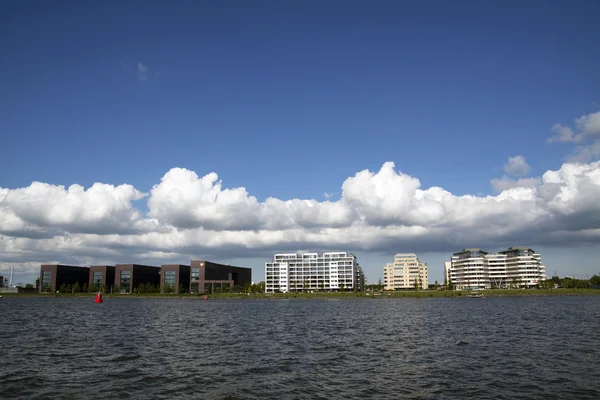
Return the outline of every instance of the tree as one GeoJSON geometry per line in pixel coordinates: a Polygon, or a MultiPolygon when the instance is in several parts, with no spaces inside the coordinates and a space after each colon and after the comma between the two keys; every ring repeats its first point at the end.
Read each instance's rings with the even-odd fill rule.
{"type": "Polygon", "coordinates": [[[322,281],[319,286],[320,286],[321,291],[324,291],[325,285],[324,281],[322,281]]]}
{"type": "Polygon", "coordinates": [[[148,293],[155,293],[155,289],[154,285],[149,282],[146,282],[145,287],[145,292],[148,293]]]}
{"type": "Polygon", "coordinates": [[[62,293],[66,293],[67,291],[67,287],[65,283],[62,283],[59,288],[59,292],[62,293]]]}
{"type": "Polygon", "coordinates": [[[92,293],[94,293],[98,291],[98,286],[94,283],[92,283],[89,288],[89,291],[92,293]]]}
{"type": "Polygon", "coordinates": [[[345,287],[344,283],[340,282],[339,285],[340,292],[341,291],[343,292],[344,291],[344,287],[345,287]]]}
{"type": "Polygon", "coordinates": [[[73,290],[75,293],[79,293],[81,290],[81,286],[80,288],[79,282],[76,282],[73,288],[73,290]]]}
{"type": "Polygon", "coordinates": [[[115,285],[113,288],[113,293],[120,293],[120,289],[119,285],[115,285]]]}
{"type": "Polygon", "coordinates": [[[27,289],[30,289],[34,287],[33,284],[29,283],[25,285],[26,290],[27,289]]]}
{"type": "Polygon", "coordinates": [[[81,288],[81,292],[88,292],[88,287],[87,283],[84,282],[84,283],[81,288]]]}
{"type": "Polygon", "coordinates": [[[600,284],[600,276],[598,275],[593,275],[589,280],[590,285],[599,286],[600,284]]]}
{"type": "Polygon", "coordinates": [[[179,286],[178,293],[185,293],[185,290],[183,284],[180,284],[179,286]]]}
{"type": "Polygon", "coordinates": [[[146,293],[146,287],[142,282],[138,287],[138,293],[146,293]]]}

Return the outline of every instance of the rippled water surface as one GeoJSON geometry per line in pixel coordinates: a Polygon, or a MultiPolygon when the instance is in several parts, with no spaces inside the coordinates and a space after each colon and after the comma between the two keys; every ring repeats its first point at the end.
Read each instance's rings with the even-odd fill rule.
{"type": "Polygon", "coordinates": [[[600,399],[600,297],[528,297],[524,298],[444,299],[273,300],[106,299],[103,305],[94,304],[91,298],[5,298],[0,301],[0,398],[83,398],[324,399],[341,398],[418,399],[600,399]]]}

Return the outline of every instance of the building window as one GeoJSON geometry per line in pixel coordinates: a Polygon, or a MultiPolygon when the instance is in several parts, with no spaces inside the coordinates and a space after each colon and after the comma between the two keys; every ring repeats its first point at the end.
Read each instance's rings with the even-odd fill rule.
{"type": "Polygon", "coordinates": [[[52,272],[50,271],[43,271],[42,276],[42,281],[41,283],[42,291],[50,291],[52,280],[52,272]]]}
{"type": "Polygon", "coordinates": [[[199,268],[192,268],[192,272],[191,277],[192,280],[199,280],[200,270],[199,268]]]}
{"type": "Polygon", "coordinates": [[[173,287],[175,284],[175,271],[166,271],[165,273],[164,280],[164,284],[167,286],[173,287]]]}
{"type": "Polygon", "coordinates": [[[120,284],[121,292],[128,293],[129,293],[131,281],[131,271],[121,271],[120,282],[120,284]]]}
{"type": "Polygon", "coordinates": [[[100,285],[103,283],[103,272],[94,272],[93,275],[93,284],[100,285]]]}

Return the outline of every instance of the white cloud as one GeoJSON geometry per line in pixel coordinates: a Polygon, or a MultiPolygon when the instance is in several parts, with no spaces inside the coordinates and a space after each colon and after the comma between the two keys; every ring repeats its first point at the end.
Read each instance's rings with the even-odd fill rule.
{"type": "Polygon", "coordinates": [[[521,187],[526,188],[534,188],[540,184],[541,184],[540,178],[525,178],[514,180],[504,175],[501,179],[492,179],[490,182],[495,193],[499,193],[505,190],[521,187]]]}
{"type": "Polygon", "coordinates": [[[546,140],[548,143],[559,142],[569,142],[574,141],[574,134],[572,129],[568,127],[564,126],[560,124],[556,124],[552,127],[551,131],[554,135],[546,140]]]}
{"type": "Polygon", "coordinates": [[[524,157],[520,155],[513,157],[509,157],[508,162],[504,167],[504,170],[507,174],[515,176],[521,176],[526,175],[529,171],[530,167],[526,162],[524,157]]]}
{"type": "Polygon", "coordinates": [[[0,233],[16,236],[51,236],[71,231],[77,232],[120,233],[146,231],[154,225],[153,221],[144,219],[143,213],[132,205],[131,201],[143,199],[146,195],[130,185],[115,186],[101,183],[96,183],[86,190],[82,186],[74,184],[67,188],[40,182],[33,182],[29,187],[10,190],[0,188],[0,233]]]}
{"type": "Polygon", "coordinates": [[[499,194],[493,196],[455,195],[439,187],[422,188],[417,178],[396,171],[394,163],[388,162],[377,172],[363,170],[344,180],[339,201],[319,201],[312,199],[281,200],[272,197],[260,202],[243,188],[225,188],[215,172],[200,177],[193,171],[177,168],[168,171],[152,189],[147,201],[148,215],[131,204],[146,195],[130,185],[115,186],[97,183],[86,190],[77,184],[68,188],[36,182],[22,189],[0,189],[0,250],[5,262],[41,262],[55,260],[67,263],[165,262],[195,257],[217,258],[268,257],[275,252],[302,249],[394,252],[407,247],[414,251],[453,251],[467,246],[498,247],[522,242],[532,246],[561,243],[566,246],[577,242],[600,244],[600,162],[585,164],[564,163],[558,171],[548,171],[540,178],[512,180],[506,177],[492,183],[499,194]]]}
{"type": "Polygon", "coordinates": [[[142,62],[138,62],[137,69],[137,76],[139,80],[147,80],[149,76],[149,73],[147,65],[143,64],[142,62]]]}
{"type": "Polygon", "coordinates": [[[600,158],[600,140],[599,140],[588,145],[577,146],[574,152],[570,155],[566,157],[566,162],[577,163],[586,163],[600,158]]]}
{"type": "Polygon", "coordinates": [[[551,131],[555,134],[548,139],[548,143],[557,142],[581,142],[600,135],[600,111],[588,114],[575,119],[576,134],[572,128],[559,124],[555,124],[551,131]]]}
{"type": "Polygon", "coordinates": [[[576,126],[582,137],[589,137],[593,136],[600,135],[600,110],[599,112],[593,113],[577,118],[575,121],[576,126]]]}

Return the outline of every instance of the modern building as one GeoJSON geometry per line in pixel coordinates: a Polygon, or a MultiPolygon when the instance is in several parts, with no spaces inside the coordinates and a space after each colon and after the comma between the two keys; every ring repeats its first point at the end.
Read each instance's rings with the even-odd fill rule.
{"type": "Polygon", "coordinates": [[[190,288],[190,292],[195,293],[212,293],[226,288],[233,289],[235,286],[242,287],[252,284],[252,272],[251,268],[239,267],[216,263],[204,260],[191,261],[190,288]]]}
{"type": "MultiPolygon", "coordinates": [[[[530,288],[536,286],[546,279],[546,267],[542,264],[541,255],[530,248],[526,247],[512,247],[498,253],[506,257],[506,280],[503,287],[509,287],[530,288]]],[[[496,284],[492,280],[491,284],[496,284]]]]}
{"type": "Polygon", "coordinates": [[[134,264],[117,264],[115,271],[114,285],[119,288],[120,293],[131,293],[142,285],[147,286],[148,284],[158,289],[160,286],[161,280],[160,267],[134,264]]]}
{"type": "Polygon", "coordinates": [[[452,264],[450,261],[446,261],[445,263],[444,261],[444,285],[447,287],[451,281],[450,273],[452,264]]]}
{"type": "Polygon", "coordinates": [[[384,290],[423,289],[428,287],[428,269],[427,264],[420,261],[415,253],[399,253],[394,256],[394,263],[387,263],[384,268],[384,290]]]}
{"type": "Polygon", "coordinates": [[[280,292],[284,293],[300,291],[316,291],[320,290],[335,291],[349,290],[354,291],[360,291],[364,289],[365,279],[363,271],[354,254],[345,252],[330,252],[328,253],[300,253],[276,254],[272,260],[265,263],[265,292],[270,293],[280,292]]]}
{"type": "Polygon", "coordinates": [[[161,269],[160,292],[167,292],[180,293],[180,289],[184,292],[188,292],[190,289],[190,265],[185,265],[172,264],[168,265],[162,265],[161,269]]]}
{"type": "Polygon", "coordinates": [[[470,248],[453,254],[451,261],[452,265],[451,270],[451,279],[455,289],[463,289],[472,290],[489,288],[489,276],[486,257],[488,253],[478,248],[470,248]]]}
{"type": "Polygon", "coordinates": [[[85,267],[55,264],[51,265],[42,265],[40,271],[40,292],[56,292],[63,284],[73,286],[77,283],[81,286],[88,283],[89,279],[89,268],[85,267]]]}
{"type": "Polygon", "coordinates": [[[542,263],[541,256],[532,249],[527,247],[511,247],[507,250],[491,254],[479,249],[465,249],[452,255],[450,271],[450,278],[455,289],[480,289],[503,288],[529,288],[537,286],[546,278],[545,272],[546,268],[542,263]]]}
{"type": "Polygon", "coordinates": [[[94,285],[100,290],[104,289],[108,293],[112,293],[113,288],[115,283],[115,266],[99,265],[101,266],[90,266],[89,271],[89,280],[88,287],[92,287],[94,285]]]}

